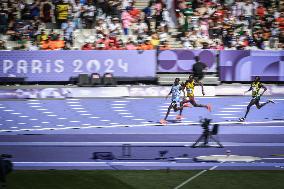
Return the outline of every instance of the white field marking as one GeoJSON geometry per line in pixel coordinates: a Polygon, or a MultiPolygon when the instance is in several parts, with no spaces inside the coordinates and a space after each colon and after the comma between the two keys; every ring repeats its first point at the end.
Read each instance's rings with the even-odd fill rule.
{"type": "Polygon", "coordinates": [[[81,115],[88,116],[93,114],[79,114],[81,115]]]}
{"type": "Polygon", "coordinates": [[[135,116],[122,116],[128,118],[133,117],[135,116]]]}
{"type": "Polygon", "coordinates": [[[90,117],[88,118],[94,119],[101,118],[99,117],[90,117]]]}
{"type": "Polygon", "coordinates": [[[110,104],[113,106],[125,106],[127,104],[110,104]]]}
{"type": "Polygon", "coordinates": [[[39,119],[33,118],[28,120],[35,121],[39,119]]]}
{"type": "Polygon", "coordinates": [[[242,112],[240,111],[218,111],[221,112],[225,113],[229,113],[242,112]]]}
{"type": "MultiPolygon", "coordinates": [[[[151,126],[162,125],[157,123],[153,123],[145,122],[145,124],[141,124],[125,125],[115,125],[109,126],[111,125],[104,126],[106,125],[98,126],[91,126],[81,127],[81,129],[100,128],[109,128],[126,127],[124,126],[133,127],[140,127],[151,126]]],[[[56,128],[52,128],[34,129],[27,129],[9,130],[0,130],[0,132],[13,131],[23,131],[27,130],[32,131],[40,131],[53,129],[54,130],[62,130],[73,129],[74,127],[74,126],[72,127],[56,128]]],[[[247,122],[248,126],[249,124],[262,123],[284,123],[284,121],[268,121],[266,122],[247,122]]],[[[233,121],[235,122],[216,122],[211,124],[229,125],[232,124],[239,123],[238,121],[233,121]]],[[[253,126],[259,128],[275,127],[280,128],[284,127],[284,126],[269,126],[266,125],[262,126],[253,126]]],[[[166,125],[171,126],[179,125],[184,126],[184,123],[169,123],[166,125]]],[[[192,122],[191,125],[200,125],[200,123],[198,122],[192,122]]]]}
{"type": "Polygon", "coordinates": [[[169,110],[167,109],[169,108],[165,108],[161,109],[158,110],[162,111],[169,110]]]}
{"type": "Polygon", "coordinates": [[[59,125],[55,125],[60,127],[65,125],[62,124],[57,124],[59,125]]]}
{"type": "Polygon", "coordinates": [[[140,99],[145,99],[143,98],[131,97],[128,97],[124,99],[128,99],[133,100],[140,99]]]}
{"type": "Polygon", "coordinates": [[[236,119],[240,117],[222,117],[220,118],[229,119],[236,119]]]}
{"type": "Polygon", "coordinates": [[[200,172],[186,180],[179,185],[174,188],[174,189],[178,189],[182,187],[189,182],[201,175],[206,172],[208,171],[206,170],[204,170],[200,172]]]}
{"type": "Polygon", "coordinates": [[[230,106],[242,107],[246,107],[248,105],[232,105],[230,106]]]}
{"type": "Polygon", "coordinates": [[[62,117],[57,119],[64,120],[68,118],[62,117]]]}
{"type": "Polygon", "coordinates": [[[117,109],[121,109],[126,107],[112,107],[110,108],[117,109]]]}
{"type": "Polygon", "coordinates": [[[40,123],[47,124],[51,122],[49,122],[42,122],[40,123]]]}
{"type": "Polygon", "coordinates": [[[26,123],[17,123],[20,125],[24,125],[28,123],[26,123]]]}
{"type": "Polygon", "coordinates": [[[273,100],[280,101],[284,101],[284,99],[271,99],[273,100]]]}
{"type": "Polygon", "coordinates": [[[170,105],[172,103],[170,102],[165,102],[164,104],[170,105]]]}
{"type": "Polygon", "coordinates": [[[74,105],[72,104],[68,106],[73,107],[79,107],[83,105],[76,104],[74,105]]]}
{"type": "Polygon", "coordinates": [[[127,111],[129,110],[113,110],[119,112],[127,111]]]}
{"type": "Polygon", "coordinates": [[[17,129],[19,127],[9,127],[13,129],[17,129]]]}
{"type": "Polygon", "coordinates": [[[46,116],[52,117],[56,117],[58,115],[50,114],[52,115],[48,115],[46,116]]]}
{"type": "Polygon", "coordinates": [[[42,103],[27,103],[31,105],[37,105],[42,103]]]}
{"type": "Polygon", "coordinates": [[[40,100],[30,99],[32,100],[28,100],[28,101],[33,102],[39,101],[40,100]]]}
{"type": "Polygon", "coordinates": [[[85,113],[89,111],[87,111],[83,110],[85,111],[76,111],[79,113],[85,113]]]}
{"type": "Polygon", "coordinates": [[[65,99],[68,101],[80,101],[82,99],[65,99]]]}
{"type": "Polygon", "coordinates": [[[168,108],[168,106],[160,106],[158,107],[164,108],[168,108]]]}
{"type": "Polygon", "coordinates": [[[30,116],[18,116],[24,118],[28,117],[30,116]]]}
{"type": "Polygon", "coordinates": [[[16,115],[22,114],[23,113],[10,113],[16,115]]]}
{"type": "Polygon", "coordinates": [[[35,128],[40,128],[42,126],[31,126],[35,128]]]}
{"type": "Polygon", "coordinates": [[[132,113],[122,112],[118,114],[124,115],[128,115],[132,113]]]}
{"type": "Polygon", "coordinates": [[[243,108],[221,108],[224,109],[232,110],[236,110],[245,109],[243,108]]]}
{"type": "Polygon", "coordinates": [[[284,160],[284,158],[262,158],[260,159],[273,160],[284,160]]]}
{"type": "Polygon", "coordinates": [[[225,116],[234,115],[232,114],[214,114],[213,115],[221,116],[225,116]]]}
{"type": "Polygon", "coordinates": [[[135,119],[131,119],[134,120],[139,121],[146,120],[144,119],[137,118],[135,119]]]}
{"type": "Polygon", "coordinates": [[[41,108],[43,106],[29,106],[32,108],[41,108]]]}
{"type": "Polygon", "coordinates": [[[68,121],[70,122],[74,123],[72,122],[76,123],[81,121],[71,120],[73,121],[68,121]]]}
{"type": "Polygon", "coordinates": [[[92,124],[90,124],[83,124],[81,125],[88,126],[92,124]]]}
{"type": "Polygon", "coordinates": [[[71,104],[72,104],[81,103],[79,102],[67,101],[66,103],[71,104]]]}
{"type": "Polygon", "coordinates": [[[2,111],[9,112],[13,112],[15,110],[4,110],[2,111]]]}
{"type": "Polygon", "coordinates": [[[40,111],[45,111],[49,109],[36,109],[40,111]]]}
{"type": "Polygon", "coordinates": [[[101,120],[99,121],[105,122],[109,122],[111,120],[101,120]]]}
{"type": "Polygon", "coordinates": [[[71,108],[74,110],[83,110],[85,108],[71,108]]]}
{"type": "Polygon", "coordinates": [[[50,114],[54,112],[52,112],[41,112],[44,114],[50,114]]]}
{"type": "Polygon", "coordinates": [[[109,123],[112,125],[116,125],[120,123],[118,123],[109,123]]]}
{"type": "Polygon", "coordinates": [[[0,109],[3,109],[7,107],[5,107],[0,107],[0,109]]]}
{"type": "Polygon", "coordinates": [[[115,102],[119,103],[124,102],[128,102],[130,101],[125,101],[121,100],[123,101],[112,101],[115,102]]]}
{"type": "Polygon", "coordinates": [[[151,122],[145,121],[139,123],[145,124],[149,124],[151,122]]]}
{"type": "Polygon", "coordinates": [[[4,120],[8,122],[14,121],[15,120],[4,120]]]}

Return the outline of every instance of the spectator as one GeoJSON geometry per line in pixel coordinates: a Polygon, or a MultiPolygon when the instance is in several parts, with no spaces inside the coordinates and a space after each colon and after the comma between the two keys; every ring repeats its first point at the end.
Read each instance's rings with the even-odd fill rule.
{"type": "Polygon", "coordinates": [[[5,8],[3,4],[1,4],[0,7],[0,34],[5,34],[7,30],[8,24],[8,12],[5,8]]]}
{"type": "MultiPolygon", "coordinates": [[[[55,16],[54,18],[55,6],[52,4],[51,0],[43,0],[40,4],[40,17],[43,22],[47,24],[55,23],[55,16]]],[[[51,25],[50,28],[52,28],[51,25]]]]}
{"type": "Polygon", "coordinates": [[[129,35],[129,29],[132,24],[133,21],[134,23],[134,17],[133,19],[129,12],[130,10],[130,8],[125,8],[127,9],[123,11],[121,16],[123,27],[124,33],[125,35],[129,35]]]}
{"type": "Polygon", "coordinates": [[[96,12],[96,8],[93,4],[93,0],[89,0],[86,2],[88,3],[83,6],[83,18],[87,29],[90,29],[94,27],[94,24],[96,12]]]}
{"type": "Polygon", "coordinates": [[[67,20],[69,16],[69,12],[71,9],[70,5],[69,4],[68,2],[67,4],[67,0],[60,0],[56,5],[56,16],[57,28],[61,28],[62,23],[68,22],[67,21],[67,20]]]}
{"type": "Polygon", "coordinates": [[[83,11],[83,7],[80,2],[80,0],[75,0],[75,2],[72,7],[73,19],[75,26],[76,29],[80,29],[82,28],[82,24],[81,17],[83,11]]]}
{"type": "Polygon", "coordinates": [[[93,50],[94,49],[91,43],[87,40],[85,44],[81,47],[81,50],[93,50]]]}
{"type": "Polygon", "coordinates": [[[0,41],[0,50],[7,50],[5,43],[5,41],[1,40],[0,41]]]}

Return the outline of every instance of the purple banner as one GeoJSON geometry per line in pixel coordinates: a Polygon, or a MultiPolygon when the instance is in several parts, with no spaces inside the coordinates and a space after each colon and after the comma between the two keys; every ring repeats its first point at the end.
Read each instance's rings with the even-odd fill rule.
{"type": "Polygon", "coordinates": [[[137,51],[133,50],[123,51],[118,50],[114,51],[109,50],[107,51],[0,51],[0,77],[25,77],[27,81],[68,81],[71,76],[77,76],[81,73],[98,73],[102,75],[105,73],[113,73],[114,76],[121,77],[155,77],[156,71],[156,51],[137,51]]]}
{"type": "Polygon", "coordinates": [[[205,63],[208,67],[207,72],[217,72],[217,60],[216,56],[217,52],[216,50],[205,50],[201,49],[199,50],[170,50],[160,51],[158,55],[158,72],[170,72],[174,73],[179,72],[192,72],[192,67],[195,62],[195,56],[198,56],[201,62],[205,63]]]}
{"type": "Polygon", "coordinates": [[[222,81],[251,81],[256,76],[260,76],[262,81],[284,81],[284,51],[252,51],[244,50],[240,51],[232,50],[220,51],[220,65],[219,63],[220,79],[222,81]]]}

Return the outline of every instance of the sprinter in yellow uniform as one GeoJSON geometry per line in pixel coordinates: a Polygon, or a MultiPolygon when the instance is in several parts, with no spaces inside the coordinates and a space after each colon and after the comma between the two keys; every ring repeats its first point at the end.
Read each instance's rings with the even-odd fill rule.
{"type": "Polygon", "coordinates": [[[209,111],[211,111],[211,106],[210,104],[206,105],[201,104],[197,104],[195,100],[194,99],[194,89],[196,85],[200,85],[202,88],[202,92],[203,96],[205,95],[202,83],[194,79],[194,78],[191,74],[188,79],[183,86],[183,90],[186,90],[187,94],[187,100],[186,98],[183,102],[185,108],[186,107],[189,105],[185,104],[189,102],[195,107],[203,107],[207,109],[209,111]]]}
{"type": "Polygon", "coordinates": [[[257,108],[259,109],[266,105],[266,104],[271,103],[276,103],[272,100],[268,100],[264,103],[260,104],[260,97],[264,94],[267,89],[260,81],[260,77],[258,76],[256,76],[254,81],[251,84],[251,86],[248,91],[244,92],[246,93],[250,91],[252,91],[252,98],[249,104],[248,104],[246,112],[244,117],[240,118],[239,121],[245,121],[246,118],[249,111],[251,107],[251,106],[256,105],[257,108]],[[263,89],[262,93],[260,93],[260,90],[262,87],[263,89]]]}

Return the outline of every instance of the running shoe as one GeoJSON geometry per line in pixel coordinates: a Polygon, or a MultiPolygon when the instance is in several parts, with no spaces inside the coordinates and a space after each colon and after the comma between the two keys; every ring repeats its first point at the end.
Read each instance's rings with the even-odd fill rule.
{"type": "Polygon", "coordinates": [[[160,124],[165,125],[167,124],[167,121],[163,119],[161,119],[160,122],[160,124]]]}
{"type": "Polygon", "coordinates": [[[239,118],[240,123],[241,122],[245,121],[245,118],[243,117],[241,118],[239,118]]]}
{"type": "Polygon", "coordinates": [[[181,115],[177,115],[176,118],[178,120],[180,120],[184,117],[181,115]]]}
{"type": "Polygon", "coordinates": [[[210,113],[212,110],[212,108],[210,104],[209,104],[207,105],[206,106],[207,109],[210,113]]]}
{"type": "Polygon", "coordinates": [[[267,101],[267,102],[275,104],[275,101],[274,101],[270,99],[267,101]]]}

